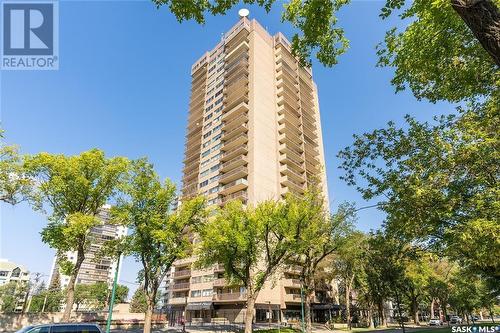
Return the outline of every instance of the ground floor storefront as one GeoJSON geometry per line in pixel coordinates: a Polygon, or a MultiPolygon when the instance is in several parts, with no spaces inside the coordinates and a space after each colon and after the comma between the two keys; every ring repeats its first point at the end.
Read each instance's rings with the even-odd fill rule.
{"type": "MultiPolygon", "coordinates": [[[[246,314],[246,307],[244,303],[226,304],[220,304],[209,302],[201,302],[199,303],[190,303],[185,306],[169,307],[166,310],[167,317],[171,326],[180,325],[184,322],[192,324],[214,323],[225,324],[244,323],[246,314]]],[[[282,309],[279,304],[259,304],[255,304],[254,323],[275,323],[300,322],[302,319],[302,308],[300,304],[287,305],[282,309]]],[[[312,321],[315,323],[324,323],[328,321],[332,318],[338,317],[340,313],[340,306],[332,304],[312,304],[312,321]]]]}

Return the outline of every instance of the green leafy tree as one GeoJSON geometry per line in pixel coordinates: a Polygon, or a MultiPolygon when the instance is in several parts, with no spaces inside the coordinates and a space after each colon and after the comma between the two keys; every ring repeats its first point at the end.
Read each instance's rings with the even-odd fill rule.
{"type": "Polygon", "coordinates": [[[365,255],[367,242],[365,234],[358,231],[354,231],[346,236],[342,241],[339,248],[336,251],[333,257],[332,264],[334,273],[340,280],[344,293],[344,297],[347,325],[350,330],[351,328],[352,317],[351,314],[351,294],[357,277],[362,271],[364,265],[363,262],[365,255]]]}
{"type": "Polygon", "coordinates": [[[205,201],[201,198],[196,198],[182,203],[177,211],[171,210],[177,199],[175,186],[169,179],[162,183],[151,165],[144,159],[132,162],[129,174],[129,180],[123,187],[124,197],[118,199],[117,204],[112,210],[112,214],[118,223],[125,225],[129,228],[130,233],[119,246],[125,255],[131,255],[143,265],[139,277],[147,298],[147,308],[145,312],[145,318],[144,333],[150,333],[152,315],[156,302],[158,289],[165,276],[170,270],[174,261],[188,255],[191,247],[189,232],[206,218],[205,201]]]}
{"type": "Polygon", "coordinates": [[[499,219],[500,195],[498,184],[500,173],[498,152],[499,148],[500,109],[494,99],[457,114],[435,119],[435,124],[421,123],[407,115],[407,128],[399,128],[392,122],[385,128],[361,135],[356,135],[353,145],[340,152],[339,156],[343,161],[341,167],[345,172],[342,178],[350,185],[356,186],[365,199],[378,199],[379,208],[387,214],[385,224],[388,233],[403,236],[406,240],[432,246],[439,254],[443,251],[452,259],[461,261],[468,266],[497,282],[500,275],[500,228],[499,219]]]}
{"type": "MultiPolygon", "coordinates": [[[[401,29],[392,28],[388,31],[384,43],[378,46],[379,65],[395,67],[395,75],[392,81],[398,91],[409,86],[417,98],[426,98],[432,101],[441,100],[457,101],[486,96],[498,86],[497,66],[500,66],[500,16],[498,0],[440,0],[436,1],[420,0],[413,1],[397,0],[387,0],[381,11],[381,18],[387,18],[394,12],[398,12],[402,20],[401,29]]],[[[339,56],[345,52],[349,44],[342,28],[338,25],[337,12],[344,6],[349,4],[351,0],[290,0],[283,3],[282,22],[288,22],[300,32],[292,37],[292,49],[303,65],[309,65],[312,54],[316,52],[316,57],[323,65],[330,66],[337,64],[339,56]]],[[[172,0],[152,0],[158,7],[166,5],[179,21],[193,19],[200,23],[204,23],[206,14],[219,15],[224,13],[241,2],[237,0],[218,1],[172,0]]],[[[248,0],[244,3],[255,4],[265,8],[269,12],[276,0],[248,0]]]]}
{"type": "Polygon", "coordinates": [[[32,182],[25,174],[21,157],[18,152],[18,147],[13,145],[7,145],[4,140],[3,130],[0,129],[0,201],[11,204],[13,205],[30,197],[32,182]]]}
{"type": "MultiPolygon", "coordinates": [[[[316,58],[326,66],[332,66],[336,64],[339,56],[345,52],[348,46],[348,41],[345,37],[343,29],[338,26],[336,12],[350,0],[313,0],[305,1],[291,0],[283,5],[282,20],[290,23],[302,33],[294,35],[292,39],[292,50],[299,58],[303,65],[310,65],[310,55],[316,51],[316,58]]],[[[219,15],[224,14],[240,2],[236,0],[222,1],[167,0],[152,0],[158,7],[167,6],[180,22],[184,20],[194,19],[199,23],[205,23],[205,14],[219,15]]],[[[246,3],[255,3],[265,8],[269,13],[275,0],[247,0],[246,3]]]]}
{"type": "Polygon", "coordinates": [[[19,305],[24,305],[27,292],[29,288],[28,283],[24,282],[11,281],[11,282],[5,284],[0,287],[0,311],[7,313],[12,313],[16,311],[19,305]]]}
{"type": "Polygon", "coordinates": [[[220,211],[201,228],[200,233],[201,240],[198,249],[198,266],[209,267],[215,264],[223,264],[225,271],[225,277],[230,284],[244,286],[246,300],[245,333],[252,333],[253,314],[256,299],[263,286],[290,257],[298,244],[297,240],[307,221],[306,216],[308,212],[299,208],[296,201],[288,199],[282,202],[270,201],[263,202],[254,207],[244,207],[240,201],[233,201],[224,206],[220,211]]]}
{"type": "Polygon", "coordinates": [[[136,290],[131,300],[130,305],[130,312],[135,313],[146,313],[148,306],[147,296],[145,290],[141,287],[136,290]]]}
{"type": "Polygon", "coordinates": [[[312,317],[311,304],[314,298],[315,283],[321,264],[324,260],[341,246],[341,238],[349,232],[353,224],[355,217],[354,208],[348,204],[341,205],[338,210],[333,216],[329,216],[325,210],[323,197],[316,187],[312,187],[301,197],[290,196],[287,200],[291,202],[302,215],[302,219],[305,223],[297,239],[297,244],[289,261],[294,267],[301,267],[300,272],[300,279],[303,286],[305,315],[307,332],[312,332],[312,317]]]}
{"type": "Polygon", "coordinates": [[[433,102],[440,100],[455,102],[473,99],[477,100],[488,96],[498,88],[499,81],[498,70],[500,63],[500,14],[497,7],[500,2],[496,0],[440,0],[436,1],[420,0],[413,1],[397,0],[387,0],[381,15],[385,19],[396,11],[403,20],[408,20],[409,24],[404,24],[401,29],[393,28],[387,32],[384,43],[378,45],[379,65],[392,67],[396,69],[392,82],[398,92],[408,87],[418,99],[425,98],[433,102]],[[482,25],[482,28],[468,26],[467,21],[460,13],[468,13],[475,16],[475,21],[482,25]],[[492,34],[488,29],[493,29],[497,32],[492,34]],[[482,43],[486,37],[490,42],[482,43]]]}
{"type": "Polygon", "coordinates": [[[109,292],[109,288],[106,282],[98,282],[91,284],[76,284],[75,289],[74,303],[76,306],[76,311],[78,311],[81,305],[84,305],[86,309],[99,310],[103,310],[106,304],[109,292]]]}
{"type": "Polygon", "coordinates": [[[70,279],[66,292],[66,304],[63,321],[69,321],[74,301],[74,288],[77,275],[84,260],[86,251],[92,240],[90,234],[91,229],[101,223],[97,215],[105,203],[114,195],[126,172],[128,163],[125,158],[106,158],[102,151],[94,149],[75,156],[55,155],[43,153],[26,158],[25,167],[29,176],[36,180],[37,186],[37,195],[41,200],[42,206],[36,208],[43,211],[46,205],[50,210],[49,222],[42,232],[42,241],[57,251],[60,265],[65,274],[69,275],[70,279]],[[76,251],[76,263],[69,262],[65,255],[68,251],[76,251]]]}
{"type": "Polygon", "coordinates": [[[369,268],[369,272],[372,276],[372,282],[375,277],[382,283],[382,294],[387,295],[387,299],[392,299],[396,306],[397,317],[404,333],[406,330],[403,318],[403,295],[407,286],[407,280],[405,277],[406,260],[409,254],[408,245],[393,237],[389,236],[381,231],[379,231],[371,235],[368,242],[367,263],[365,267],[369,268]]]}
{"type": "Polygon", "coordinates": [[[409,309],[410,309],[414,324],[420,325],[419,314],[419,306],[426,296],[427,284],[432,274],[432,269],[430,263],[430,253],[425,252],[421,253],[418,253],[416,257],[406,261],[405,274],[406,284],[405,293],[409,303],[409,309]]]}
{"type": "Polygon", "coordinates": [[[118,303],[125,303],[127,300],[129,292],[129,288],[127,286],[123,285],[117,285],[115,296],[117,304],[118,303]]]}

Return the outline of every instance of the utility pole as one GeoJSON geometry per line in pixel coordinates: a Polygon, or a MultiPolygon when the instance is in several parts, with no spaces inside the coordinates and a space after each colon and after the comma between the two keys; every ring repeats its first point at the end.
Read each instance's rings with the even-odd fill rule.
{"type": "Polygon", "coordinates": [[[116,292],[119,268],[120,263],[121,253],[118,253],[117,265],[116,267],[113,284],[111,295],[111,300],[109,304],[108,315],[106,329],[106,333],[109,333],[112,319],[112,314],[115,300],[115,296],[116,292]]]}

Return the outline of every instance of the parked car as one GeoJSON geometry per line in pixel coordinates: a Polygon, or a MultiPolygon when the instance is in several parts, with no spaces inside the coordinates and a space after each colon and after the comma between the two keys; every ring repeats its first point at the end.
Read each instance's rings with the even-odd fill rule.
{"type": "Polygon", "coordinates": [[[458,316],[455,315],[450,317],[450,324],[461,324],[462,322],[462,318],[458,316]]]}
{"type": "Polygon", "coordinates": [[[443,325],[443,323],[440,319],[436,318],[432,318],[434,319],[430,319],[429,324],[429,326],[439,326],[443,325]]]}
{"type": "Polygon", "coordinates": [[[102,333],[98,325],[85,323],[86,324],[74,323],[61,323],[59,324],[50,324],[31,326],[25,327],[15,333],[102,333]]]}

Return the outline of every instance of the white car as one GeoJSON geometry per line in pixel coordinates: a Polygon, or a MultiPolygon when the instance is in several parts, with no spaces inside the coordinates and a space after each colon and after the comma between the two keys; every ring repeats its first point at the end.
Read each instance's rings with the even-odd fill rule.
{"type": "Polygon", "coordinates": [[[462,322],[462,318],[458,316],[454,315],[456,316],[451,316],[450,319],[450,324],[461,324],[462,322]]]}
{"type": "Polygon", "coordinates": [[[429,324],[428,322],[429,326],[439,326],[443,325],[443,323],[440,319],[436,318],[432,318],[434,319],[430,319],[429,324]]]}

